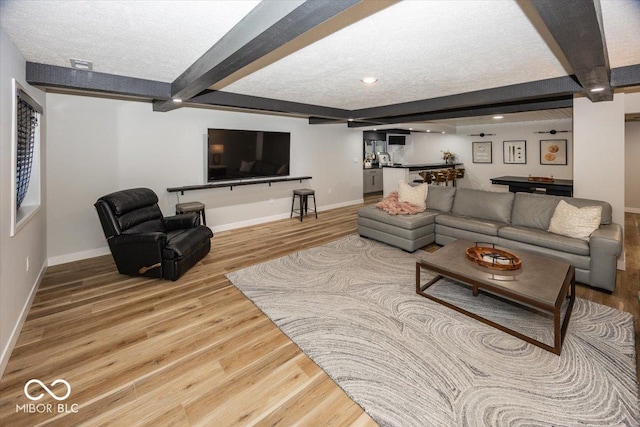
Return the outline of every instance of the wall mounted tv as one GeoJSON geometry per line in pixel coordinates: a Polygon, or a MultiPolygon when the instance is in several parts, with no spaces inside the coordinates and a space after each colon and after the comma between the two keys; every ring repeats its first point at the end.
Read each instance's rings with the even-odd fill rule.
{"type": "Polygon", "coordinates": [[[280,132],[220,129],[208,129],[207,158],[207,181],[212,182],[224,180],[236,180],[248,178],[261,178],[285,176],[289,175],[290,161],[290,133],[280,132]]]}

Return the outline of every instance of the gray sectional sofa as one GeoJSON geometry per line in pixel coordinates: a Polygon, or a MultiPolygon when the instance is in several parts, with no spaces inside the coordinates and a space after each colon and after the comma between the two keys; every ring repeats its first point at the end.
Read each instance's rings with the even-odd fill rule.
{"type": "Polygon", "coordinates": [[[575,267],[576,281],[608,291],[615,290],[617,259],[622,250],[622,227],[612,222],[612,210],[610,204],[602,201],[524,193],[504,193],[430,185],[428,191],[425,212],[414,215],[391,215],[371,205],[359,210],[358,229],[361,236],[377,240],[411,252],[431,243],[444,245],[456,239],[493,243],[505,248],[521,249],[537,254],[565,260],[575,267]],[[551,233],[547,231],[556,206],[561,199],[576,207],[593,206],[602,206],[601,226],[590,237],[588,241],[551,233]]]}

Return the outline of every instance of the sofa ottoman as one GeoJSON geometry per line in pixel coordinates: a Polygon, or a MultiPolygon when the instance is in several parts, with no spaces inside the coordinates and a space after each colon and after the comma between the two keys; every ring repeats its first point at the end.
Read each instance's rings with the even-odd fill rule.
{"type": "Polygon", "coordinates": [[[455,187],[429,186],[426,202],[427,211],[413,215],[391,215],[384,211],[373,206],[362,207],[358,212],[358,231],[361,236],[380,241],[402,249],[409,252],[413,252],[420,248],[435,242],[435,219],[438,215],[451,210],[455,193],[455,187]]]}
{"type": "Polygon", "coordinates": [[[384,211],[373,206],[368,206],[358,210],[358,231],[361,236],[380,241],[402,249],[406,251],[412,252],[435,241],[435,222],[436,212],[424,212],[413,215],[391,215],[384,211]]]}

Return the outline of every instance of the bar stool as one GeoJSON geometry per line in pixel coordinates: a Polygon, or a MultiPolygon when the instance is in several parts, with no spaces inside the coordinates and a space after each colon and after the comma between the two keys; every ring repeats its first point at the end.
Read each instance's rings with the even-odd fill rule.
{"type": "Polygon", "coordinates": [[[300,217],[300,221],[302,222],[303,216],[307,214],[309,209],[308,206],[308,198],[313,196],[314,205],[314,209],[311,211],[315,213],[316,220],[317,218],[317,212],[316,205],[315,190],[309,189],[297,189],[293,191],[291,213],[290,218],[292,218],[294,212],[299,213],[300,217]],[[294,207],[296,196],[299,197],[299,210],[295,210],[294,207]]]}
{"type": "Polygon", "coordinates": [[[435,179],[433,172],[429,171],[423,171],[419,173],[419,174],[427,184],[431,184],[435,179]]]}
{"type": "Polygon", "coordinates": [[[435,172],[434,172],[436,185],[447,185],[447,182],[448,174],[442,171],[437,171],[435,172]]]}
{"type": "Polygon", "coordinates": [[[206,226],[205,206],[203,203],[196,201],[190,202],[180,203],[176,204],[176,215],[185,213],[189,213],[193,212],[197,213],[202,224],[206,226]]]}
{"type": "Polygon", "coordinates": [[[444,184],[448,186],[449,181],[451,181],[453,186],[456,186],[456,181],[458,173],[457,172],[455,169],[451,169],[447,170],[447,182],[444,184]]]}

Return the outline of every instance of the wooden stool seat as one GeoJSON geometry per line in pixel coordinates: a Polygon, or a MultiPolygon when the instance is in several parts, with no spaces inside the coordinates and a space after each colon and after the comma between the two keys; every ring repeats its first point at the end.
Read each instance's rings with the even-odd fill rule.
{"type": "Polygon", "coordinates": [[[290,218],[292,218],[294,212],[299,213],[299,218],[302,223],[303,216],[307,215],[309,210],[308,203],[308,198],[312,196],[314,203],[314,207],[311,211],[315,214],[317,220],[317,210],[316,205],[315,190],[309,189],[297,189],[293,191],[291,211],[290,218]],[[299,210],[294,209],[295,201],[296,197],[300,198],[299,199],[299,210]]]}
{"type": "Polygon", "coordinates": [[[206,225],[205,206],[203,203],[196,201],[192,202],[188,202],[180,203],[176,204],[176,215],[181,214],[194,212],[197,213],[203,225],[206,225]]]}

